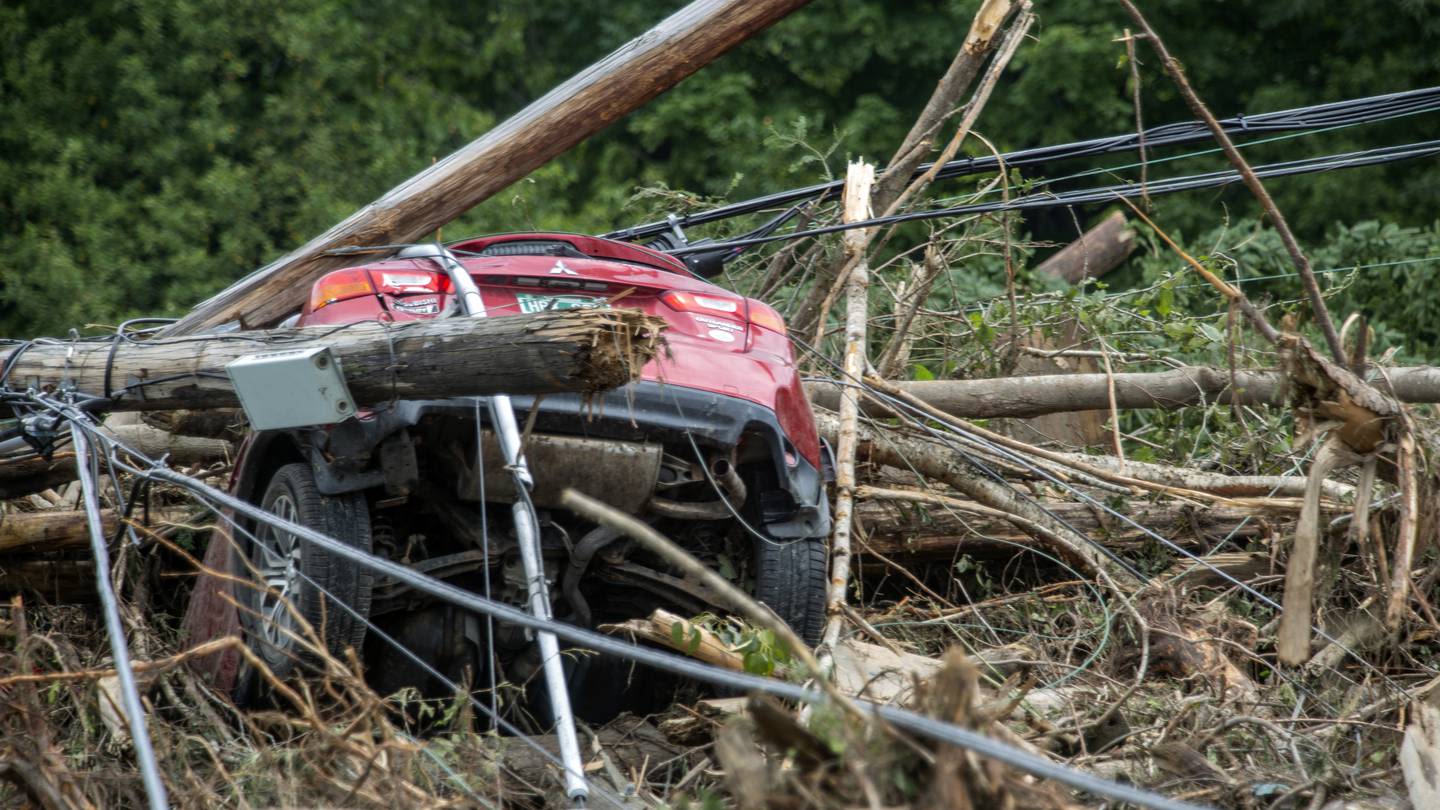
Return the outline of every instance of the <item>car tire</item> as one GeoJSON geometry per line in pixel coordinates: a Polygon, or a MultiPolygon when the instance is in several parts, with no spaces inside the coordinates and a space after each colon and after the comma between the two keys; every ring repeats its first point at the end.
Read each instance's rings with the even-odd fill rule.
{"type": "Polygon", "coordinates": [[[756,537],[754,541],[755,581],[753,594],[757,600],[767,605],[797,633],[803,641],[812,646],[819,642],[826,620],[826,596],[828,581],[827,550],[825,538],[808,538],[776,540],[756,537]]]}
{"type": "MultiPolygon", "coordinates": [[[[302,616],[322,639],[329,654],[339,656],[348,647],[360,648],[367,626],[374,574],[269,525],[256,525],[250,547],[250,560],[264,587],[246,589],[250,611],[244,611],[247,644],[280,679],[290,675],[303,662],[315,661],[315,654],[290,634],[299,635],[295,614],[302,616]],[[322,590],[352,608],[360,618],[331,602],[322,590]],[[277,596],[288,599],[294,610],[287,609],[277,596]]],[[[368,552],[373,547],[368,504],[360,492],[327,497],[319,492],[309,464],[292,462],[277,469],[270,479],[260,501],[261,508],[368,552]]]]}

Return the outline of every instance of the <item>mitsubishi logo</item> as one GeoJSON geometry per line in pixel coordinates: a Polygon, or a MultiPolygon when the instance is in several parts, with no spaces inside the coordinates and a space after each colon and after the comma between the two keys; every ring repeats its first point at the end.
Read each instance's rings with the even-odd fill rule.
{"type": "Polygon", "coordinates": [[[564,264],[562,260],[557,260],[556,264],[549,270],[549,274],[578,275],[578,273],[564,264]]]}

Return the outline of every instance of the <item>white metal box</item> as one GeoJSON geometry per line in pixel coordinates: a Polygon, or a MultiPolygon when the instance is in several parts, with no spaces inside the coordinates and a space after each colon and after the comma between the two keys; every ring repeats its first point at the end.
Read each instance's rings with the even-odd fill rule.
{"type": "Polygon", "coordinates": [[[355,405],[337,362],[327,346],[245,355],[231,362],[225,367],[252,428],[258,430],[283,429],[337,423],[355,415],[355,405]]]}

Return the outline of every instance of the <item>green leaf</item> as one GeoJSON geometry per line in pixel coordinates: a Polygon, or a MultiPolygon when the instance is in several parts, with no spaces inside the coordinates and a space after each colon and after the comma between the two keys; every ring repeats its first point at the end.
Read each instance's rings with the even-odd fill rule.
{"type": "Polygon", "coordinates": [[[1168,317],[1173,310],[1174,302],[1174,291],[1173,286],[1169,284],[1165,284],[1159,290],[1155,306],[1156,311],[1162,318],[1168,317]]]}
{"type": "Polygon", "coordinates": [[[936,379],[935,375],[926,366],[917,363],[912,365],[912,379],[919,381],[930,381],[936,379]]]}

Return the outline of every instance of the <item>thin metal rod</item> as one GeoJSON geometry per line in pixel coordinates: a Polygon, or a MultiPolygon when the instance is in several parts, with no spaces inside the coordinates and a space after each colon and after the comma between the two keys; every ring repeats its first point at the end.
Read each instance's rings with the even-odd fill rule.
{"type": "Polygon", "coordinates": [[[116,596],[110,579],[111,565],[101,519],[96,481],[90,468],[92,456],[84,428],[77,429],[73,423],[71,432],[86,513],[98,592],[121,693],[121,700],[127,719],[136,757],[151,810],[165,810],[169,807],[166,789],[159,773],[131,663],[116,596]]]}
{"type": "MultiPolygon", "coordinates": [[[[545,577],[538,521],[528,493],[533,481],[522,453],[521,437],[510,398],[504,394],[489,397],[491,419],[505,462],[515,481],[516,498],[511,511],[528,591],[527,605],[537,620],[552,621],[548,584],[545,577]]],[[[565,766],[566,795],[573,801],[582,803],[589,798],[589,788],[581,777],[583,766],[569,693],[557,640],[553,633],[541,631],[536,636],[560,754],[565,766]]],[[[449,276],[456,291],[458,301],[466,317],[483,318],[487,315],[480,292],[468,272],[450,251],[438,245],[432,258],[449,276]]]]}

